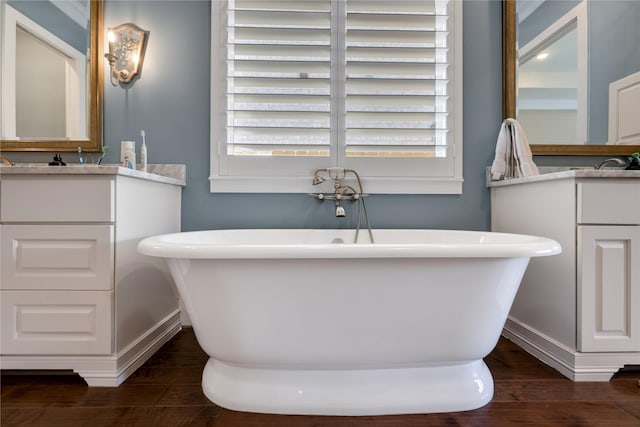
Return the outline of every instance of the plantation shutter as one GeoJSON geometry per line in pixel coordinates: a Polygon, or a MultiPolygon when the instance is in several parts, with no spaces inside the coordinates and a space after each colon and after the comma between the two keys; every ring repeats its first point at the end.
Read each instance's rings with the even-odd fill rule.
{"type": "Polygon", "coordinates": [[[387,1],[347,0],[346,5],[346,156],[386,155],[391,156],[446,156],[448,78],[447,73],[448,54],[447,43],[447,1],[387,1]]]}
{"type": "Polygon", "coordinates": [[[325,0],[302,1],[230,0],[228,10],[228,30],[227,155],[304,155],[329,156],[330,143],[331,47],[331,1],[325,0]]]}
{"type": "Polygon", "coordinates": [[[462,180],[461,103],[461,3],[453,0],[229,0],[211,11],[223,29],[212,33],[212,50],[221,53],[219,63],[212,63],[212,137],[216,139],[212,151],[212,192],[216,181],[220,191],[246,191],[247,186],[230,183],[235,179],[260,188],[255,191],[307,192],[306,180],[317,168],[340,167],[356,169],[376,192],[460,193],[462,180]],[[411,185],[400,187],[389,179],[409,179],[411,185]]]}

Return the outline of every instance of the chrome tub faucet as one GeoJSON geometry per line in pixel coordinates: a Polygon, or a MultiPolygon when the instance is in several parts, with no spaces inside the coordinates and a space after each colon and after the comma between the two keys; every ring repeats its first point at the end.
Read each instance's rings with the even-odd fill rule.
{"type": "Polygon", "coordinates": [[[364,199],[367,195],[363,191],[362,181],[356,170],[333,167],[335,168],[329,168],[319,169],[314,172],[312,184],[315,186],[319,185],[328,179],[333,181],[333,193],[311,193],[310,195],[321,201],[328,200],[333,200],[335,204],[335,215],[338,219],[346,217],[346,211],[342,203],[345,201],[358,202],[356,234],[354,244],[358,241],[362,211],[364,215],[369,233],[370,242],[374,243],[372,231],[368,216],[364,199]],[[348,173],[354,176],[357,184],[357,190],[352,186],[344,183],[345,178],[348,173]]]}
{"type": "Polygon", "coordinates": [[[361,181],[359,175],[354,170],[341,168],[325,168],[314,171],[313,182],[314,186],[319,185],[329,179],[333,180],[334,189],[333,193],[313,193],[312,196],[320,200],[333,200],[335,204],[335,217],[345,217],[346,213],[345,208],[340,204],[344,201],[356,201],[365,196],[363,193],[361,181]],[[359,190],[355,190],[352,186],[342,183],[348,173],[350,173],[354,175],[358,184],[359,190]],[[321,175],[326,173],[326,178],[321,175]]]}

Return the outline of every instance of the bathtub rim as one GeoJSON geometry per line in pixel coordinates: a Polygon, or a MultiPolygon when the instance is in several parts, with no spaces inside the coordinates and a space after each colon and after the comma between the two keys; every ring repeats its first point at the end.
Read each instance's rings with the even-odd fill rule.
{"type": "Polygon", "coordinates": [[[374,229],[372,233],[387,233],[400,232],[406,234],[412,232],[430,233],[442,237],[447,234],[459,237],[465,235],[477,237],[480,241],[446,243],[440,242],[414,243],[368,243],[367,230],[360,230],[361,235],[359,240],[366,243],[290,243],[292,242],[255,244],[239,243],[207,243],[188,241],[171,241],[178,238],[191,237],[197,234],[209,234],[222,233],[226,234],[266,232],[270,233],[303,232],[334,232],[334,234],[355,233],[355,230],[347,229],[226,229],[222,230],[203,230],[174,233],[153,236],[143,239],[138,245],[138,252],[144,255],[166,258],[185,259],[280,259],[367,258],[487,258],[552,256],[562,252],[560,244],[554,240],[543,237],[530,235],[487,231],[420,229],[374,229]],[[485,242],[482,237],[501,238],[507,242],[485,242]]]}

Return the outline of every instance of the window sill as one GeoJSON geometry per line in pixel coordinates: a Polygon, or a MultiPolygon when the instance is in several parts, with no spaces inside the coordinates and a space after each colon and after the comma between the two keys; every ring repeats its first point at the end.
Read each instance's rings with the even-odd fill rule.
{"type": "MultiPolygon", "coordinates": [[[[304,194],[320,192],[331,192],[331,186],[326,183],[322,186],[313,186],[311,173],[308,177],[266,177],[244,176],[210,176],[210,192],[215,193],[300,193],[304,194]]],[[[368,194],[462,194],[462,178],[412,178],[390,177],[362,177],[364,192],[368,194]]]]}

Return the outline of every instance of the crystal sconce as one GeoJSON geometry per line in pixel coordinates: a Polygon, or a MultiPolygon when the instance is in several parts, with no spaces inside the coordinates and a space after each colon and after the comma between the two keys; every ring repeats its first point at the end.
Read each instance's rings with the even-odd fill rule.
{"type": "Polygon", "coordinates": [[[110,67],[110,81],[113,86],[117,86],[122,83],[130,83],[135,76],[140,74],[145,51],[148,32],[139,28],[133,24],[123,24],[108,30],[108,52],[104,55],[108,62],[110,67]]]}

